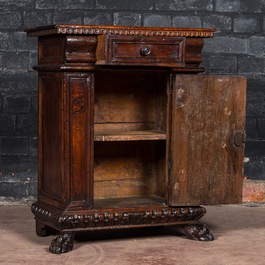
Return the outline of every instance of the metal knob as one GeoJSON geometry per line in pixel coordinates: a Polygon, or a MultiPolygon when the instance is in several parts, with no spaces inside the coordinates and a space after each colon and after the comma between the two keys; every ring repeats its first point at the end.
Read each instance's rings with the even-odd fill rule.
{"type": "Polygon", "coordinates": [[[142,47],[144,48],[141,48],[140,52],[141,56],[148,56],[151,52],[151,51],[150,47],[146,46],[142,47]]]}

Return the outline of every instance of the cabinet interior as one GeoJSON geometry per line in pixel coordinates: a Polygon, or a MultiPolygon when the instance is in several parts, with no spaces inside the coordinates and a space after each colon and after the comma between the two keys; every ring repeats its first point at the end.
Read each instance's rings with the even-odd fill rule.
{"type": "Polygon", "coordinates": [[[120,204],[119,197],[125,204],[129,204],[130,198],[134,198],[133,203],[137,202],[141,204],[164,202],[164,199],[158,201],[157,197],[165,198],[167,185],[166,176],[166,141],[167,99],[166,75],[165,72],[129,71],[116,70],[114,71],[104,71],[96,72],[95,77],[94,125],[94,182],[95,206],[102,204],[102,200],[106,199],[115,204],[120,204]]]}

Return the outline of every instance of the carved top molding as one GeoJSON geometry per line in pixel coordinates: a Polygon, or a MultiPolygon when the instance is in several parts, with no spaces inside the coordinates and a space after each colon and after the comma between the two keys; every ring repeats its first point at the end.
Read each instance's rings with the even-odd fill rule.
{"type": "Polygon", "coordinates": [[[63,24],[61,25],[53,25],[35,28],[27,30],[26,31],[29,37],[37,37],[41,36],[62,34],[69,35],[110,35],[133,36],[153,36],[176,37],[191,37],[208,38],[213,37],[214,32],[217,30],[209,28],[168,28],[146,27],[141,27],[119,26],[111,26],[89,25],[70,25],[63,24]]]}

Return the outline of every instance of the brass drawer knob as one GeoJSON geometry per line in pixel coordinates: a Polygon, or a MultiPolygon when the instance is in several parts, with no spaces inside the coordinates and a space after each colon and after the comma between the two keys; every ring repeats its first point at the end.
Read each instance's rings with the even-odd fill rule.
{"type": "Polygon", "coordinates": [[[140,52],[141,56],[148,56],[151,52],[151,51],[150,47],[146,46],[142,47],[144,48],[141,48],[140,52]]]}

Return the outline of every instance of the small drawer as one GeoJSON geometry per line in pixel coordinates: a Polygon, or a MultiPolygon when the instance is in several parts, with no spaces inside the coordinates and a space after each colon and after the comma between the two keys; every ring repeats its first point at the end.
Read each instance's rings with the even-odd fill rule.
{"type": "Polygon", "coordinates": [[[161,65],[166,65],[175,67],[180,65],[184,62],[185,46],[185,38],[177,37],[143,37],[121,36],[109,36],[105,40],[105,49],[101,49],[104,54],[104,59],[97,62],[97,64],[118,65],[152,65],[157,66],[161,65]]]}

